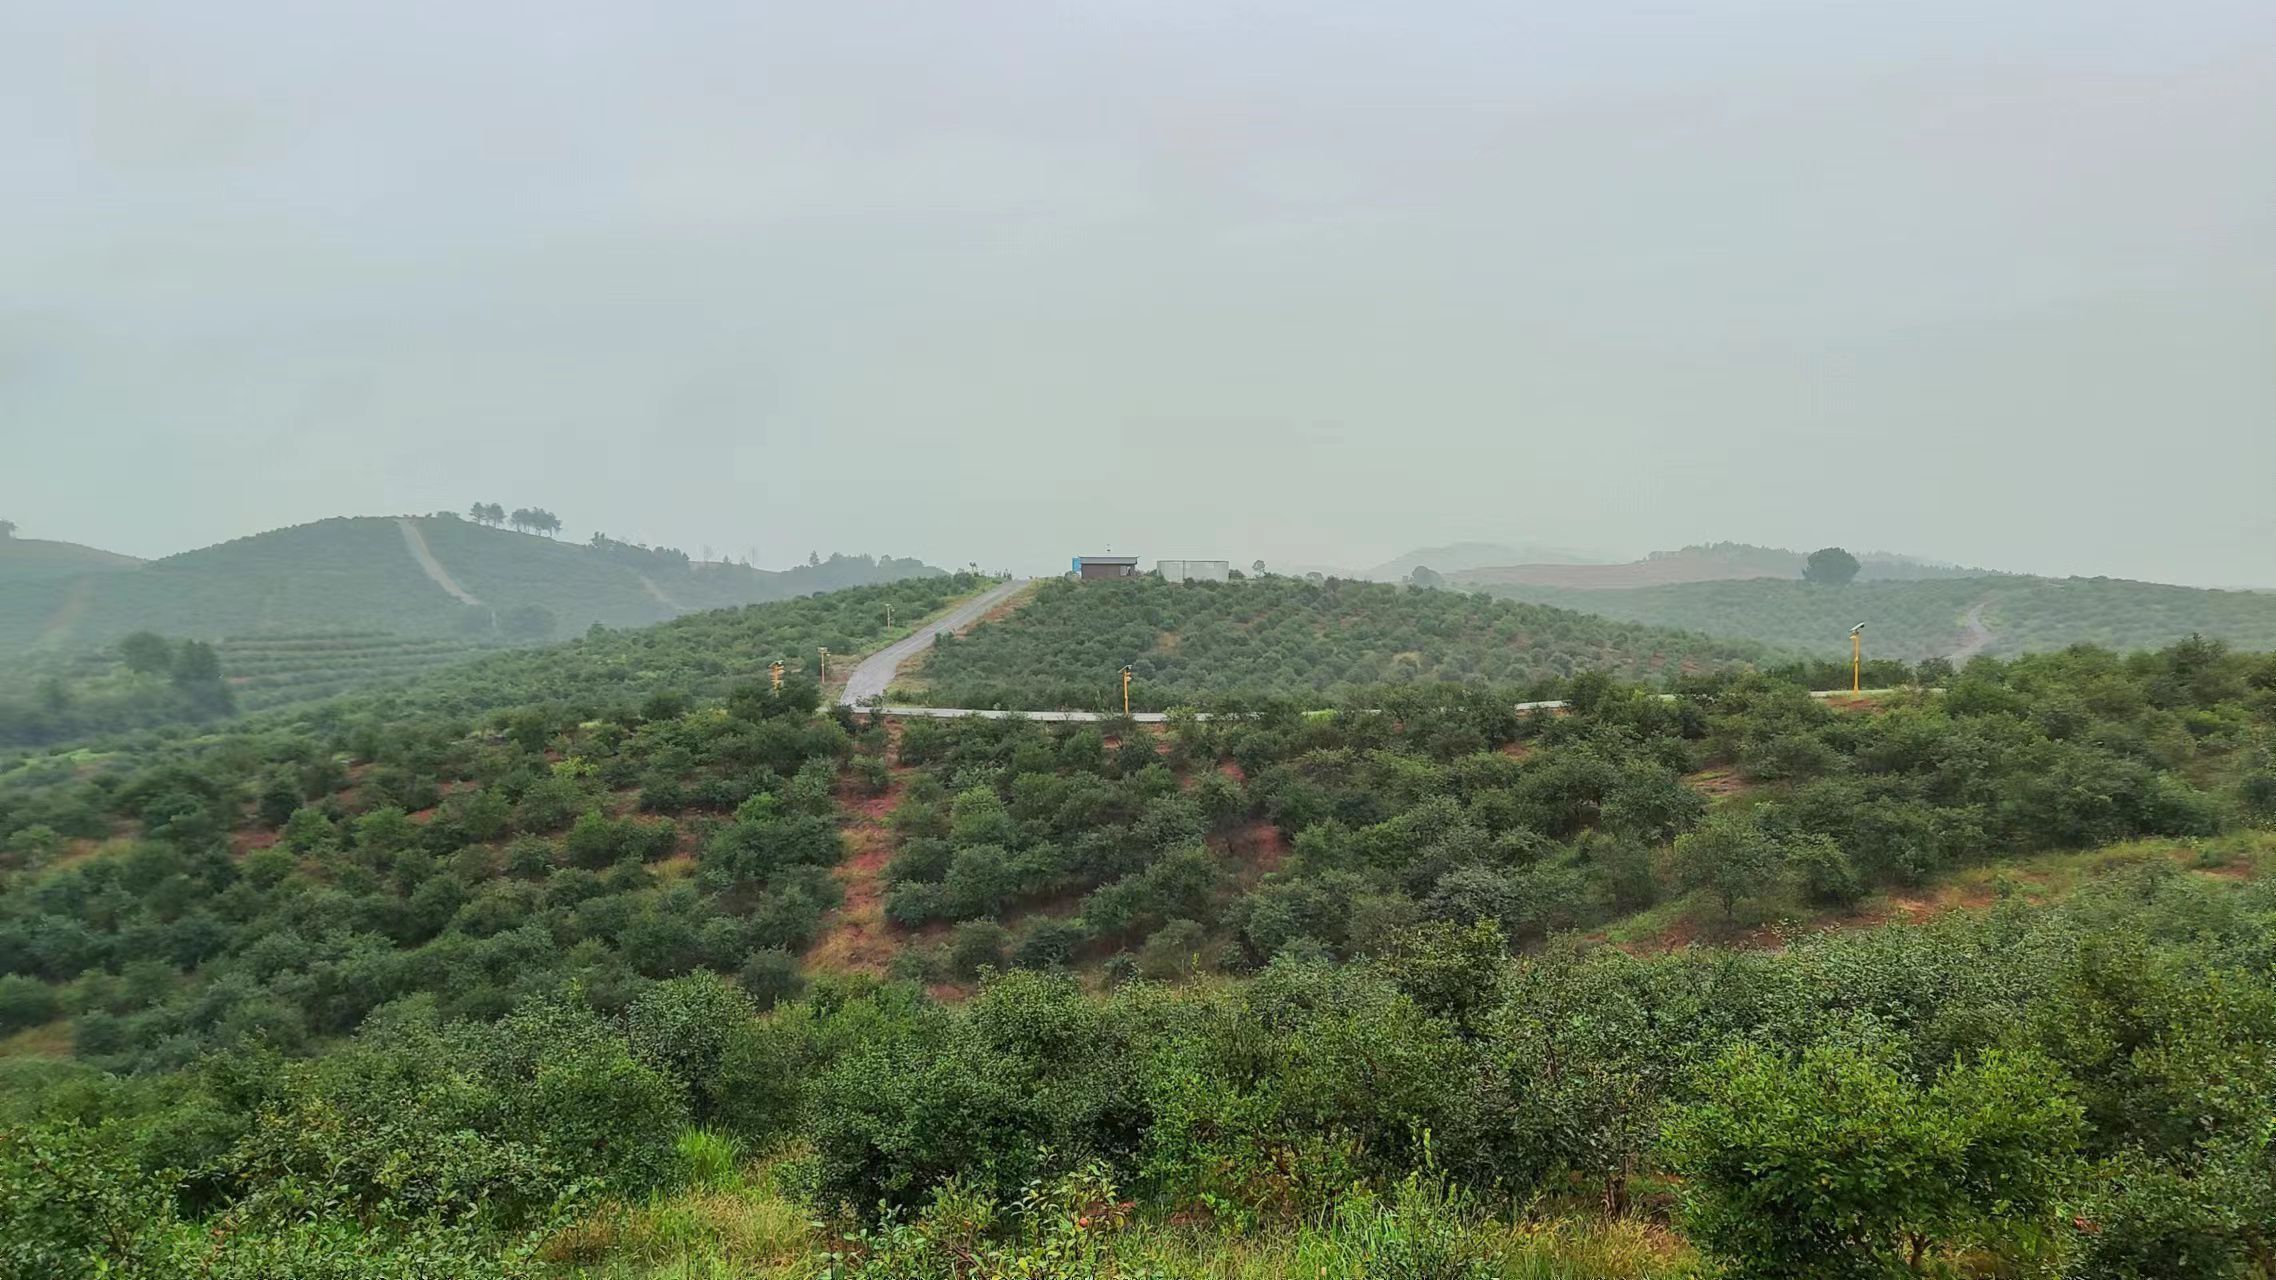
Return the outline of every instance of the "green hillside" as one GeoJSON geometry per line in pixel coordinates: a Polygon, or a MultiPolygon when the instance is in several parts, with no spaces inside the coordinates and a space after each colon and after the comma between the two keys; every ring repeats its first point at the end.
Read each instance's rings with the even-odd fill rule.
{"type": "Polygon", "coordinates": [[[326,631],[299,633],[264,633],[226,638],[217,647],[224,674],[240,710],[251,711],[326,697],[370,685],[417,674],[480,656],[490,647],[478,638],[450,636],[409,637],[383,632],[326,631]]]}
{"type": "Polygon", "coordinates": [[[1965,622],[1972,609],[1989,635],[1980,651],[2000,655],[2049,651],[2081,643],[2122,650],[2159,647],[2198,633],[2250,651],[2276,648],[2276,593],[2220,591],[2106,578],[2049,579],[2002,575],[1970,578],[1856,582],[1839,587],[1784,580],[1702,582],[1623,590],[1582,590],[1513,584],[1483,587],[1497,596],[1585,611],[1621,620],[1750,641],[1779,651],[1821,657],[1846,655],[1848,629],[1864,621],[1869,654],[1910,661],[1960,654],[1973,633],[1965,622]]]}
{"type": "MultiPolygon", "coordinates": [[[[1380,691],[1379,710],[1310,717],[1291,706],[1162,727],[976,720],[889,726],[818,708],[813,684],[767,690],[765,657],[882,640],[886,599],[911,612],[977,580],[926,579],[715,613],[455,665],[385,694],[0,765],[0,1274],[46,1277],[913,1280],[1286,1280],[1706,1280],[1710,1276],[2257,1277],[2276,1083],[2273,901],[2276,661],[2193,645],[2123,657],[2091,650],[1974,665],[1943,691],[1839,710],[1759,674],[1698,683],[1677,702],[1599,682],[1565,715],[1520,716],[1496,691],[1455,682],[1380,691]]],[[[1450,630],[1464,598],[1440,595],[1416,630],[1450,630]]]]}
{"type": "Polygon", "coordinates": [[[983,586],[983,579],[960,574],[917,577],[731,609],[707,610],[655,626],[586,632],[566,643],[528,648],[485,637],[406,636],[382,632],[259,633],[226,638],[214,645],[143,635],[123,645],[65,653],[38,651],[0,661],[0,747],[39,748],[170,726],[214,724],[235,714],[289,707],[352,692],[397,706],[445,707],[471,712],[506,703],[555,699],[591,704],[668,693],[716,694],[735,681],[755,678],[777,657],[811,676],[817,647],[856,654],[903,634],[910,623],[983,586]],[[904,630],[887,629],[888,606],[904,630]],[[128,653],[139,643],[145,652],[139,666],[128,653]]]}
{"type": "Polygon", "coordinates": [[[123,570],[0,580],[0,653],[30,649],[68,650],[98,647],[139,629],[192,638],[348,630],[525,642],[572,634],[596,622],[612,626],[642,625],[701,609],[760,602],[849,586],[941,572],[916,561],[845,556],[776,573],[729,565],[699,565],[622,544],[598,546],[560,542],[447,517],[331,519],[239,539],[123,570]],[[421,544],[462,595],[455,595],[427,572],[414,548],[421,544]]]}
{"type": "Polygon", "coordinates": [[[1134,705],[1149,710],[1225,697],[1301,696],[1320,701],[1360,687],[1448,681],[1524,686],[1594,670],[1632,678],[1653,678],[1736,665],[1761,655],[1755,647],[1455,592],[1419,590],[1352,580],[1316,583],[1281,576],[1223,584],[1172,584],[1148,577],[1106,582],[1046,581],[1033,601],[1008,617],[937,645],[920,670],[928,700],[940,706],[1103,708],[1120,705],[1116,672],[1127,663],[1135,669],[1134,705]]]}
{"type": "Polygon", "coordinates": [[[70,542],[12,537],[0,537],[0,584],[60,578],[88,572],[131,569],[144,563],[136,558],[70,542]]]}

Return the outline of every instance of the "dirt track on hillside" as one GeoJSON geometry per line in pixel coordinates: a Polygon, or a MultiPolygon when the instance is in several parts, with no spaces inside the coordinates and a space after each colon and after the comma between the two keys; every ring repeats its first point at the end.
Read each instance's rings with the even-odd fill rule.
{"type": "Polygon", "coordinates": [[[483,602],[466,590],[450,575],[433,554],[419,529],[409,518],[398,518],[396,522],[401,532],[408,550],[428,578],[459,601],[470,606],[482,606],[483,602]]]}

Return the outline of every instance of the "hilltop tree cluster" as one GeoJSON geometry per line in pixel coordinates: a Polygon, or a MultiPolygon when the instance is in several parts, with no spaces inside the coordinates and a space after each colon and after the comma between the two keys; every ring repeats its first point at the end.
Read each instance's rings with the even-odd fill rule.
{"type": "Polygon", "coordinates": [[[595,531],[589,543],[594,549],[612,558],[645,570],[686,572],[693,562],[687,553],[677,548],[660,546],[651,548],[645,544],[621,541],[610,537],[603,532],[595,531]]]}
{"type": "Polygon", "coordinates": [[[1855,579],[1862,567],[1856,557],[1841,547],[1826,547],[1810,553],[1806,560],[1803,573],[1805,580],[1822,585],[1844,585],[1855,579]]]}
{"type": "Polygon", "coordinates": [[[519,531],[540,533],[551,536],[559,532],[563,526],[559,518],[548,510],[541,508],[518,508],[509,513],[499,504],[478,502],[469,508],[468,517],[478,523],[493,526],[504,525],[519,531]]]}

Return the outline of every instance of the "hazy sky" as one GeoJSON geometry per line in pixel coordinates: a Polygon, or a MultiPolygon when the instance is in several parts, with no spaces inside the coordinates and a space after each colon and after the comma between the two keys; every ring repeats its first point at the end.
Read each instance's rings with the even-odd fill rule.
{"type": "Polygon", "coordinates": [[[832,547],[1049,569],[1082,550],[1363,565],[1419,543],[1522,539],[1624,554],[1708,539],[1882,548],[2021,569],[2276,585],[2276,5],[2266,0],[1721,0],[1707,4],[1188,0],[616,3],[146,3],[0,2],[0,510],[24,531],[151,555],[328,515],[539,503],[590,530],[783,562],[832,547]]]}

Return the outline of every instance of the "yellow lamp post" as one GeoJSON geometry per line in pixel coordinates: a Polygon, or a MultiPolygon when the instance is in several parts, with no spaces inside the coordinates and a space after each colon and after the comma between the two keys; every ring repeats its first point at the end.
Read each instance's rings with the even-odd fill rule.
{"type": "Polygon", "coordinates": [[[785,664],[782,660],[778,659],[771,663],[769,668],[772,688],[778,692],[782,686],[785,669],[785,664]]]}
{"type": "Polygon", "coordinates": [[[1853,695],[1861,694],[1861,638],[1865,623],[1861,622],[1851,629],[1850,636],[1853,643],[1853,668],[1852,691],[1853,695]]]}
{"type": "Polygon", "coordinates": [[[827,667],[827,660],[830,652],[825,645],[818,648],[820,667],[820,678],[825,684],[828,678],[827,667]]]}
{"type": "Polygon", "coordinates": [[[1131,710],[1130,695],[1130,688],[1133,677],[1133,668],[1127,665],[1121,669],[1122,694],[1124,715],[1129,715],[1131,710]]]}

